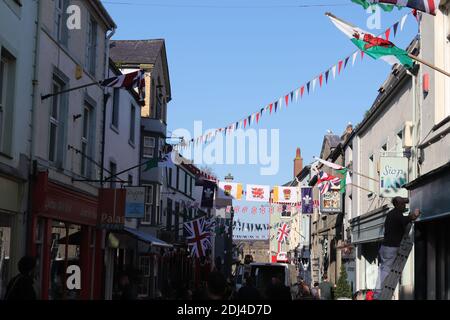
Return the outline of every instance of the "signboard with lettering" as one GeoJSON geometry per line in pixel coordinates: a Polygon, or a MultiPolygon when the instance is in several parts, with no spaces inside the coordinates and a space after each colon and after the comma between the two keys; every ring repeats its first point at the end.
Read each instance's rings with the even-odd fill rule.
{"type": "Polygon", "coordinates": [[[144,218],[145,210],[145,187],[126,187],[126,199],[125,214],[125,218],[144,218]]]}
{"type": "Polygon", "coordinates": [[[408,197],[408,191],[404,188],[401,187],[408,182],[408,159],[403,157],[380,157],[380,197],[391,198],[399,196],[402,197],[408,197]]]}
{"type": "Polygon", "coordinates": [[[334,214],[342,212],[342,195],[340,191],[341,190],[332,190],[332,189],[325,193],[326,194],[321,194],[320,199],[320,213],[334,214]]]}
{"type": "Polygon", "coordinates": [[[100,201],[99,206],[99,220],[98,224],[100,228],[108,230],[119,230],[123,229],[125,222],[125,211],[126,189],[99,189],[99,197],[100,201]]]}

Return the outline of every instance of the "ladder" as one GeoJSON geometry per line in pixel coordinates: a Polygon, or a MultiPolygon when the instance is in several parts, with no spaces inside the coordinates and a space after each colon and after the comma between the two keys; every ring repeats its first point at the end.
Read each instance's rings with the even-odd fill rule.
{"type": "Polygon", "coordinates": [[[393,264],[389,274],[385,279],[382,284],[381,288],[381,292],[378,299],[381,300],[391,300],[394,294],[396,288],[400,280],[402,273],[414,244],[414,242],[410,233],[412,227],[412,223],[409,223],[405,229],[405,233],[400,244],[399,250],[393,264]]]}

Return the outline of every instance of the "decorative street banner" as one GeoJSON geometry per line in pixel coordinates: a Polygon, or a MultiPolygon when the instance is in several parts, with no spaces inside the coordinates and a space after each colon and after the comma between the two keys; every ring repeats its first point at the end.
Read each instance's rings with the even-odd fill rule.
{"type": "Polygon", "coordinates": [[[299,201],[298,196],[297,187],[285,187],[275,186],[273,190],[273,202],[276,203],[298,203],[299,201]]]}
{"type": "Polygon", "coordinates": [[[324,213],[333,214],[342,212],[342,194],[339,189],[331,189],[325,193],[320,196],[321,200],[320,205],[320,209],[321,213],[324,213]]]}
{"type": "Polygon", "coordinates": [[[219,182],[219,188],[217,197],[221,199],[232,199],[241,200],[242,198],[242,184],[238,183],[224,182],[219,182]]]}
{"type": "Polygon", "coordinates": [[[126,197],[125,214],[125,218],[144,218],[145,210],[145,187],[126,187],[126,197]]]}
{"type": "Polygon", "coordinates": [[[380,197],[388,198],[392,198],[397,196],[404,197],[408,197],[408,191],[404,188],[401,187],[406,184],[408,180],[408,159],[403,157],[380,157],[380,197]]]}
{"type": "Polygon", "coordinates": [[[201,207],[206,208],[212,208],[214,203],[214,195],[216,187],[216,185],[214,181],[206,180],[205,179],[203,183],[203,187],[202,198],[201,207]]]}
{"type": "Polygon", "coordinates": [[[270,186],[266,185],[251,185],[251,184],[246,186],[246,200],[249,201],[265,202],[269,202],[270,198],[270,186]]]}
{"type": "Polygon", "coordinates": [[[311,187],[302,187],[301,190],[301,201],[302,213],[305,214],[312,214],[313,212],[314,205],[313,198],[313,188],[311,187]]]}

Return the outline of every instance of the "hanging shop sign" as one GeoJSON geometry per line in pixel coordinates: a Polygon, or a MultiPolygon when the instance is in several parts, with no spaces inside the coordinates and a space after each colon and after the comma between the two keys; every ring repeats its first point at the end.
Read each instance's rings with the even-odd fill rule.
{"type": "Polygon", "coordinates": [[[404,197],[408,197],[408,192],[405,188],[401,187],[408,182],[408,159],[403,157],[380,157],[380,197],[389,198],[398,197],[396,196],[404,197]]]}
{"type": "Polygon", "coordinates": [[[144,218],[145,212],[145,187],[126,187],[126,197],[125,214],[125,218],[144,218]]]}
{"type": "Polygon", "coordinates": [[[342,212],[342,194],[339,189],[330,189],[330,190],[320,196],[320,211],[321,213],[330,214],[334,214],[342,212]]]}
{"type": "Polygon", "coordinates": [[[99,228],[109,230],[120,230],[124,228],[125,220],[125,204],[127,195],[127,191],[124,189],[99,189],[99,197],[100,201],[99,206],[99,220],[98,224],[99,228]]]}

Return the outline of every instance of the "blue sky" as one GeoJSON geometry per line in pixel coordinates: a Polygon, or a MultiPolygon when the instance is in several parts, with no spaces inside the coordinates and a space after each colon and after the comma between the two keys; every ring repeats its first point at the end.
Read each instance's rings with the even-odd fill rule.
{"type": "MultiPolygon", "coordinates": [[[[328,11],[365,29],[369,14],[349,0],[129,0],[108,0],[103,3],[119,27],[113,39],[143,39],[164,38],[166,43],[173,99],[169,105],[168,124],[169,130],[184,128],[192,130],[194,121],[202,119],[204,128],[217,128],[226,126],[256,111],[310,80],[354,51],[356,47],[334,26],[324,14],[328,11]],[[336,4],[339,6],[309,7],[294,7],[309,4],[336,4]]],[[[366,56],[362,62],[359,55],[354,67],[349,67],[337,78],[321,88],[317,85],[316,90],[313,94],[269,117],[265,116],[255,128],[280,129],[280,170],[276,176],[261,176],[259,165],[217,165],[212,167],[219,179],[231,171],[236,181],[246,184],[283,184],[293,178],[292,166],[296,148],[301,147],[304,164],[312,163],[312,157],[320,153],[323,137],[328,129],[340,135],[349,121],[357,125],[376,97],[378,89],[389,73],[391,67],[382,61],[374,61],[366,56]]],[[[410,14],[403,30],[393,41],[404,49],[417,32],[417,22],[410,14]]],[[[381,26],[383,30],[397,21],[410,10],[395,11],[381,14],[381,26]]],[[[382,30],[369,30],[376,34],[382,30]]]]}

